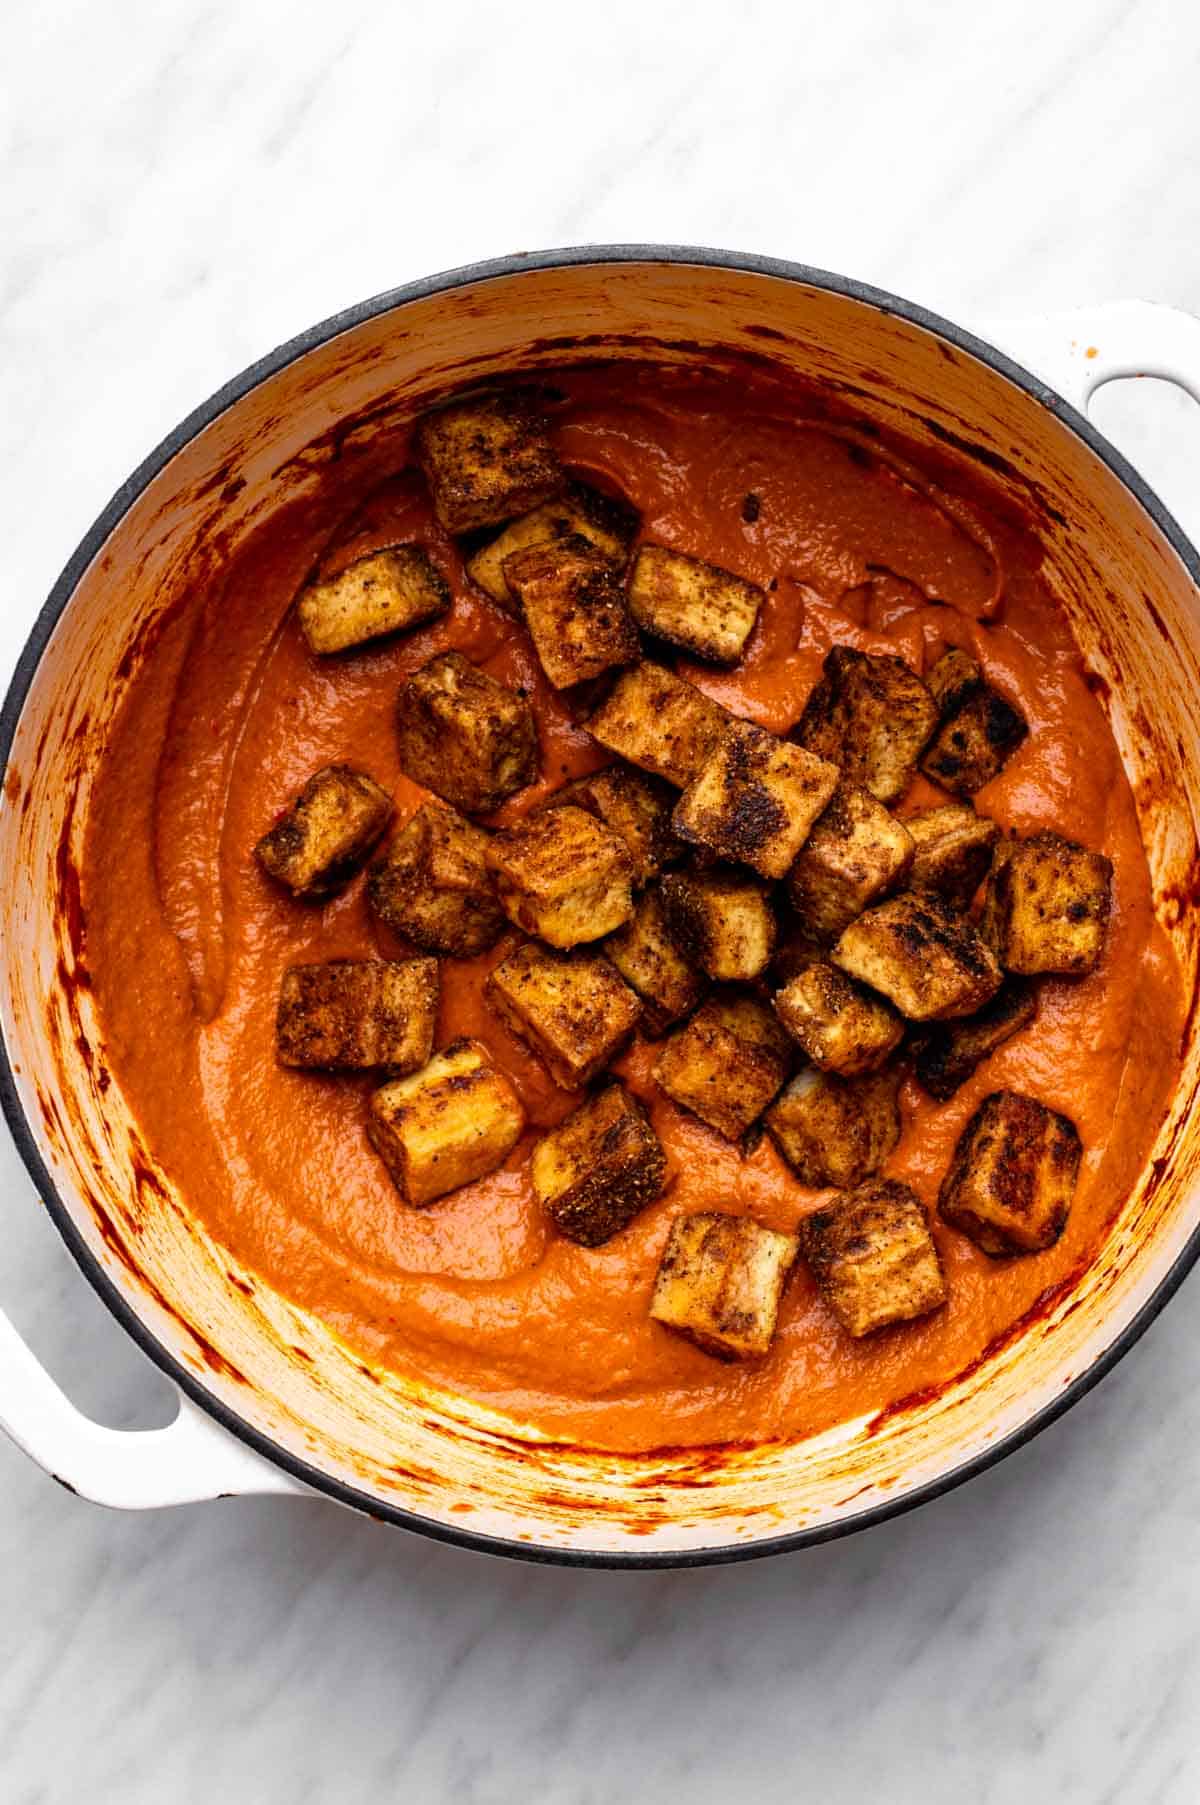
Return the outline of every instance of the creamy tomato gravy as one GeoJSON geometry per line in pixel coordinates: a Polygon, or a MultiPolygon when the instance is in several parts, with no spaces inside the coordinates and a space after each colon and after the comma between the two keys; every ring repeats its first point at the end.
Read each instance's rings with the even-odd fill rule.
{"type": "MultiPolygon", "coordinates": [[[[550,1231],[532,1195],[527,1164],[532,1136],[575,1106],[485,1007],[483,981],[514,940],[473,961],[443,960],[439,1044],[464,1033],[485,1041],[526,1104],[531,1128],[500,1172],[421,1211],[406,1209],[363,1134],[370,1080],[284,1071],[273,1057],[279,975],[290,962],[404,953],[368,915],[362,879],[322,907],[296,902],[262,875],[253,844],[318,766],[349,761],[388,787],[404,821],[424,794],[400,772],[392,720],[398,685],[432,653],[450,647],[533,696],[542,740],[542,779],[494,818],[515,821],[565,779],[609,762],[544,681],[523,630],[467,583],[459,550],[438,529],[402,442],[381,485],[379,455],[334,463],[317,496],[293,504],[173,612],[121,711],[95,794],[82,883],[91,961],[110,1062],[155,1153],[211,1233],[285,1295],[315,1312],[367,1359],[488,1402],[557,1435],[619,1449],[805,1434],[943,1382],[970,1364],[1093,1253],[1144,1160],[1177,1073],[1182,1008],[1179,978],[1155,918],[1132,798],[1111,734],[1065,623],[1039,579],[1035,539],[952,477],[954,496],[751,381],[696,379],[649,368],[564,371],[554,414],[564,461],[637,503],[647,536],[727,567],[771,589],[742,665],[726,674],[681,661],[679,669],[730,708],[780,732],[795,722],[831,643],[898,653],[925,670],[949,642],[966,646],[1029,719],[1030,736],[976,804],[1008,828],[1056,828],[1113,860],[1115,902],[1103,961],[1088,979],[1044,983],[1037,1018],[942,1106],[905,1081],[902,1142],[886,1167],[932,1205],[959,1131],[984,1094],[1002,1086],[1027,1092],[1076,1121],[1085,1149],[1078,1193],[1064,1238],[1048,1253],[999,1263],[935,1220],[950,1293],[945,1310],[855,1344],[841,1332],[799,1264],[784,1298],[777,1341],[765,1362],[724,1366],[647,1319],[649,1292],[672,1215],[698,1209],[742,1211],[789,1230],[820,1195],[798,1186],[767,1138],[745,1157],[670,1104],[650,1079],[657,1044],[638,1040],[613,1068],[647,1105],[673,1173],[668,1193],[605,1247],[589,1252],[550,1231]],[[453,611],[425,631],[320,661],[306,651],[291,608],[300,585],[371,548],[405,537],[424,540],[454,586],[453,611]]],[[[901,813],[946,799],[919,779],[901,813]]]]}

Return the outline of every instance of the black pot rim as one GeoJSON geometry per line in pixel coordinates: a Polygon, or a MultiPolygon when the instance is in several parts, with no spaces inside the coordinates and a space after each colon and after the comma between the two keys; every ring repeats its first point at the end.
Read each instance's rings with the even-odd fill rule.
{"type": "MultiPolygon", "coordinates": [[[[1034,397],[1088,445],[1142,505],[1200,587],[1200,556],[1169,511],[1129,462],[1064,398],[996,348],[924,307],[862,282],[790,261],[705,247],[619,243],[520,253],[455,268],[378,294],[309,328],[241,371],[173,429],[121,486],[78,545],[48,596],[20,655],[0,713],[0,765],[6,768],[24,702],[50,636],[87,568],[136,499],[175,455],[224,411],[281,369],[341,333],[410,302],[496,278],[589,264],[664,263],[758,274],[829,291],[915,324],[982,362],[1034,397]]],[[[440,1523],[363,1493],[283,1449],[233,1411],[159,1342],[99,1264],[75,1224],[41,1157],[16,1089],[8,1048],[0,1035],[0,1105],[25,1166],[69,1251],[89,1283],[137,1345],[190,1399],[242,1443],[316,1492],[376,1518],[452,1545],[538,1563],[582,1568],[659,1569],[702,1567],[762,1558],[835,1540],[889,1520],[948,1493],[1025,1445],[1087,1394],[1138,1341],[1200,1257],[1200,1224],[1150,1296],[1113,1342],[1053,1400],[999,1442],[910,1492],[837,1521],[739,1545],[638,1552],[581,1550],[525,1543],[440,1523]]]]}

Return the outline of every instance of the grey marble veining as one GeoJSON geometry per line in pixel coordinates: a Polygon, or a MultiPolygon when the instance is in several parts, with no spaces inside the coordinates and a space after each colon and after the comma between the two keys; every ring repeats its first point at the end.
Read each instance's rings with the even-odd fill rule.
{"type": "MultiPolygon", "coordinates": [[[[1019,0],[969,13],[952,4],[548,6],[313,4],[19,1],[7,12],[0,80],[0,445],[4,518],[0,661],[7,672],[37,606],[78,537],[123,477],[182,414],[252,357],[336,307],[430,270],[516,248],[583,240],[658,238],[766,250],[875,280],[968,322],[1134,293],[1200,309],[1200,236],[1196,232],[1200,16],[1176,0],[1019,0]]],[[[581,1574],[505,1564],[385,1530],[324,1504],[257,1500],[127,1518],[79,1503],[0,1441],[0,1798],[4,1805],[333,1804],[398,1797],[422,1801],[782,1800],[1183,1805],[1200,1795],[1200,1336],[1194,1280],[1131,1356],[1065,1420],[1000,1468],[924,1511],[848,1542],[757,1566],[681,1575],[581,1574]]],[[[168,1393],[77,1276],[5,1141],[0,1300],[78,1403],[116,1426],[165,1421],[168,1393]]],[[[1195,412],[1174,390],[1128,383],[1101,393],[1095,415],[1199,528],[1195,412]]]]}

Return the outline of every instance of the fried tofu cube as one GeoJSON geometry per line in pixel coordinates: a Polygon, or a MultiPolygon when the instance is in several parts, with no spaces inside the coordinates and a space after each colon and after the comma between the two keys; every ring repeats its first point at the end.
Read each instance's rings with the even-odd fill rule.
{"type": "Polygon", "coordinates": [[[840,775],[836,767],[746,721],[734,721],[685,789],[674,810],[673,827],[681,839],[704,848],[721,858],[747,864],[766,878],[785,876],[834,792],[840,775]]]}
{"type": "Polygon", "coordinates": [[[417,425],[416,454],[429,486],[437,519],[447,532],[457,534],[509,520],[540,505],[561,490],[565,478],[550,440],[547,424],[528,391],[513,390],[501,394],[474,397],[426,414],[417,425]]]}
{"type": "Polygon", "coordinates": [[[495,601],[510,610],[516,605],[503,571],[506,558],[529,547],[576,535],[590,542],[610,563],[623,569],[640,523],[638,512],[627,503],[578,482],[568,482],[562,494],[509,524],[498,537],[475,554],[467,563],[468,576],[495,601]]]}
{"type": "Polygon", "coordinates": [[[662,882],[662,893],[672,934],[687,957],[715,980],[747,983],[761,976],[770,961],[777,936],[777,921],[764,884],[723,867],[666,874],[662,882]]]}
{"type": "Polygon", "coordinates": [[[455,651],[434,656],[411,675],[399,694],[397,717],[401,762],[407,775],[467,814],[489,812],[536,778],[538,771],[538,739],[532,711],[526,698],[496,681],[455,651]]]}
{"type": "Polygon", "coordinates": [[[254,848],[258,860],[265,872],[299,896],[320,897],[340,889],[360,868],[384,833],[394,809],[390,796],[367,775],[343,764],[323,768],[310,778],[294,801],[254,848]]]}
{"type": "Polygon", "coordinates": [[[1091,851],[1048,830],[1028,839],[1007,841],[997,847],[985,896],[983,930],[1006,970],[1025,975],[1047,974],[1082,975],[1092,971],[1099,961],[1111,908],[1112,864],[1106,856],[1091,851]]]}
{"type": "Polygon", "coordinates": [[[842,1200],[807,1217],[800,1227],[800,1246],[827,1304],[850,1337],[859,1338],[882,1328],[924,1316],[945,1304],[947,1291],[941,1263],[921,1201],[907,1186],[892,1180],[872,1180],[849,1192],[842,1200]]]}
{"type": "Polygon", "coordinates": [[[853,977],[886,995],[905,1016],[918,1021],[952,1018],[973,1014],[999,990],[1003,974],[991,949],[966,917],[952,910],[937,895],[910,891],[867,910],[843,932],[831,953],[832,962],[853,977]]]}
{"type": "Polygon", "coordinates": [[[801,1184],[817,1188],[850,1188],[877,1174],[898,1143],[900,1129],[898,1101],[899,1073],[895,1069],[849,1080],[822,1073],[809,1066],[794,1077],[766,1113],[764,1125],[801,1184]]]}
{"type": "Polygon", "coordinates": [[[548,801],[545,807],[577,806],[596,816],[621,838],[633,864],[637,884],[646,884],[683,855],[684,849],[670,825],[674,796],[664,782],[624,766],[614,765],[563,785],[548,801]]]}
{"type": "Polygon", "coordinates": [[[1027,723],[1022,714],[986,683],[976,662],[957,648],[945,654],[930,672],[929,685],[940,710],[940,723],[921,760],[921,769],[932,781],[957,794],[972,795],[997,775],[1028,733],[1027,723]]]}
{"type": "Polygon", "coordinates": [[[654,1068],[654,1077],[668,1097],[732,1142],[740,1139],[774,1099],[787,1077],[790,1060],[789,1040],[767,1007],[753,996],[726,995],[712,998],[666,1044],[654,1068]]]}
{"type": "Polygon", "coordinates": [[[1037,1009],[1033,987],[1019,979],[1008,979],[990,1002],[976,1015],[931,1029],[915,1060],[915,1074],[924,1088],[939,1101],[949,1100],[995,1050],[1031,1022],[1037,1009]]]}
{"type": "Polygon", "coordinates": [[[1030,1097],[1003,1090],[986,1097],[962,1133],[938,1198],[941,1218],[963,1232],[991,1257],[1043,1250],[1053,1245],[1063,1232],[1073,1199],[1081,1156],[1080,1138],[1073,1122],[1030,1097]]]}
{"type": "Polygon", "coordinates": [[[720,741],[733,717],[692,684],[648,660],[619,675],[610,694],[592,714],[586,726],[598,743],[634,764],[683,789],[720,741]]]}
{"type": "Polygon", "coordinates": [[[908,831],[863,786],[841,782],[810,833],[789,874],[787,894],[806,928],[816,937],[831,942],[868,906],[905,881],[915,849],[908,831]]]}
{"type": "Polygon", "coordinates": [[[650,1317],[688,1338],[705,1352],[726,1361],[766,1355],[774,1338],[782,1294],[797,1253],[797,1238],[768,1229],[746,1217],[706,1212],[678,1217],[672,1225],[656,1279],[650,1310],[650,1317]]]}
{"type": "Polygon", "coordinates": [[[486,861],[501,905],[515,925],[561,949],[603,938],[623,924],[633,914],[633,867],[621,838],[596,817],[579,808],[568,806],[536,813],[511,830],[494,835],[487,848],[486,861]]]}
{"type": "Polygon", "coordinates": [[[648,633],[707,661],[731,665],[740,658],[766,595],[760,587],[716,566],[659,545],[643,545],[636,554],[629,580],[629,607],[636,622],[648,633]]]}
{"type": "Polygon", "coordinates": [[[534,1194],[565,1237],[591,1249],[608,1241],[663,1192],[667,1175],[667,1162],[660,1143],[640,1103],[620,1083],[613,1083],[585,1103],[536,1143],[530,1164],[534,1194]]]}
{"type": "Polygon", "coordinates": [[[335,653],[384,635],[405,630],[446,613],[452,600],[448,584],[420,544],[390,546],[357,559],[333,577],[310,585],[301,595],[297,607],[300,628],[311,650],[320,655],[335,653]]]}
{"type": "Polygon", "coordinates": [[[433,958],[417,958],[405,961],[343,960],[292,966],[285,971],[280,988],[276,1024],[277,1059],[284,1066],[309,1069],[356,1070],[390,1066],[400,1075],[422,1067],[431,1054],[439,995],[438,965],[433,958]]]}
{"type": "Polygon", "coordinates": [[[822,676],[790,737],[817,755],[838,765],[847,781],[861,785],[888,807],[901,799],[915,775],[918,759],[938,725],[938,708],[921,678],[898,656],[865,654],[846,646],[835,646],[825,658],[822,676]]]}
{"type": "Polygon", "coordinates": [[[370,873],[367,896],[374,913],[390,930],[428,952],[470,957],[492,946],[507,923],[486,866],[488,834],[449,806],[432,800],[422,805],[392,842],[385,857],[370,873]]]}
{"type": "Polygon", "coordinates": [[[656,1038],[698,1006],[706,987],[704,976],[684,955],[671,932],[661,890],[652,886],[639,897],[632,919],[605,941],[603,951],[624,980],[640,996],[644,1012],[641,1027],[646,1034],[656,1038]]]}
{"type": "Polygon", "coordinates": [[[908,877],[911,889],[936,891],[964,909],[972,900],[989,869],[1000,831],[996,822],[977,814],[969,804],[952,803],[908,817],[904,824],[914,844],[914,856],[908,877]]]}
{"type": "Polygon", "coordinates": [[[848,1078],[878,1070],[900,1043],[905,1033],[905,1022],[886,1001],[823,959],[806,963],[776,994],[773,1004],[780,1020],[816,1067],[848,1078]]]}
{"type": "Polygon", "coordinates": [[[407,1204],[422,1208],[452,1191],[492,1173],[501,1166],[519,1139],[526,1122],[523,1107],[508,1080],[493,1067],[487,1048],[478,1041],[459,1038],[412,1075],[394,1080],[373,1093],[368,1110],[367,1133],[407,1204]]]}
{"type": "Polygon", "coordinates": [[[608,558],[581,536],[574,535],[524,548],[505,559],[503,570],[511,595],[515,597],[546,677],[557,690],[594,678],[609,669],[638,661],[641,641],[629,612],[620,573],[608,558]]]}
{"type": "Polygon", "coordinates": [[[525,943],[502,961],[489,976],[484,994],[499,1019],[544,1062],[556,1084],[567,1090],[581,1089],[615,1058],[629,1038],[641,1014],[641,1003],[607,960],[595,954],[553,952],[533,943],[525,943]]]}

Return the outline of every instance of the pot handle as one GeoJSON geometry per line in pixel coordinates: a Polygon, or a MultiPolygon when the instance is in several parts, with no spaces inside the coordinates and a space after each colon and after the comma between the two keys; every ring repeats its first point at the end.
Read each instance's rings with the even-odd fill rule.
{"type": "Polygon", "coordinates": [[[1200,318],[1181,310],[1148,301],[1128,300],[1017,320],[993,321],[982,328],[982,336],[1010,355],[1084,413],[1096,390],[1111,380],[1148,375],[1175,383],[1200,403],[1200,318]]]}
{"type": "Polygon", "coordinates": [[[91,1501],[115,1508],[135,1510],[209,1500],[232,1495],[269,1494],[312,1496],[308,1489],[232,1437],[179,1391],[179,1413],[167,1427],[140,1431],[114,1430],[95,1423],[76,1409],[35,1357],[4,1313],[0,1310],[0,1426],[38,1464],[67,1489],[91,1501]]]}

